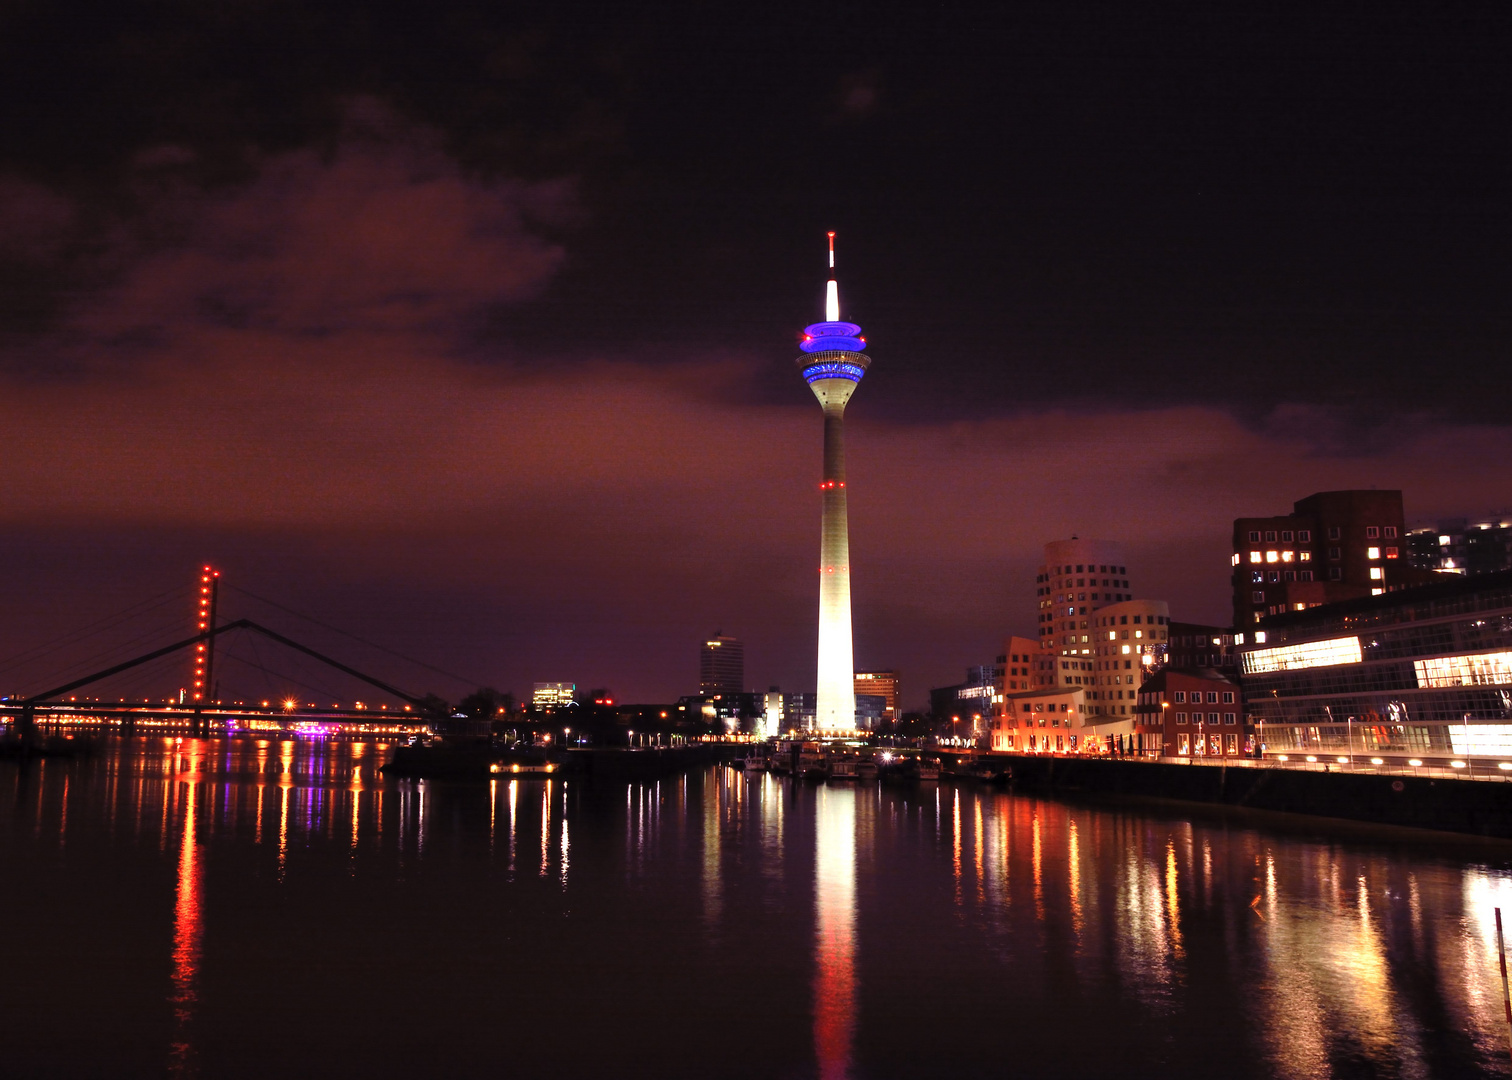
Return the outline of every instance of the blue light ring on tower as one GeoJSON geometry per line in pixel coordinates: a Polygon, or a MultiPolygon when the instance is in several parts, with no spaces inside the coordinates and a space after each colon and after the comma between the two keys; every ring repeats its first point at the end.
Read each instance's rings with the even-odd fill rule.
{"type": "Polygon", "coordinates": [[[865,339],[861,335],[861,327],[857,324],[840,321],[811,324],[806,327],[800,347],[804,352],[811,353],[838,351],[860,352],[865,346],[865,339]]]}
{"type": "Polygon", "coordinates": [[[833,350],[799,357],[798,362],[802,366],[802,376],[809,385],[821,379],[844,379],[859,383],[870,365],[870,357],[855,350],[833,350]]]}

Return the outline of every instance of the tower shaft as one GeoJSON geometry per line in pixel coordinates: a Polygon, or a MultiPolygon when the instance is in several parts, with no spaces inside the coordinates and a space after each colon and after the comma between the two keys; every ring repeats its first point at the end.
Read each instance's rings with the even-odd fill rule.
{"type": "Polygon", "coordinates": [[[844,399],[824,403],[824,478],[822,486],[821,567],[815,724],[821,729],[849,729],[855,726],[854,676],[844,437],[844,399]]]}

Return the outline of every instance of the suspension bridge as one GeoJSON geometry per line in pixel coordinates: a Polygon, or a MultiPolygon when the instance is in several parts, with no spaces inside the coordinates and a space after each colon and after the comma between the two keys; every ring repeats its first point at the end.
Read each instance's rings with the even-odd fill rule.
{"type": "Polygon", "coordinates": [[[181,588],[144,600],[0,661],[0,678],[24,688],[0,698],[0,719],[24,740],[42,727],[118,728],[208,735],[214,730],[323,735],[404,735],[468,725],[440,695],[401,689],[395,676],[380,677],[365,669],[377,653],[391,666],[442,677],[453,687],[477,688],[480,683],[348,632],[329,623],[243,589],[226,586],[245,607],[258,606],[318,628],[323,639],[336,634],[367,659],[361,668],[245,615],[225,622],[221,617],[222,580],[218,570],[202,567],[190,603],[181,588]],[[192,633],[136,652],[145,644],[170,636],[179,603],[192,614],[192,633]],[[237,669],[231,681],[239,693],[221,694],[222,674],[227,667],[237,669]],[[361,688],[361,698],[332,687],[361,688]]]}

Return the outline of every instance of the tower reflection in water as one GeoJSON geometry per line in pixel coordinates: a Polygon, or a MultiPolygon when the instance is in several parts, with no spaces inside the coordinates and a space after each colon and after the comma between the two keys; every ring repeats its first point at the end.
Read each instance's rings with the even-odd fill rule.
{"type": "MultiPolygon", "coordinates": [[[[292,998],[360,1029],[441,954],[456,968],[490,980],[500,957],[602,970],[606,939],[624,943],[617,1006],[593,1018],[621,1041],[639,1038],[665,1005],[633,998],[648,967],[663,963],[665,994],[719,970],[679,1003],[694,1012],[727,983],[750,991],[698,1014],[707,1043],[729,1047],[759,1028],[772,1075],[903,1074],[897,1055],[918,1051],[917,1069],[988,1076],[1001,1043],[950,1027],[982,1001],[1004,1003],[1004,1034],[1024,1060],[1048,1060],[1073,1043],[1090,1065],[1065,1075],[1114,1075],[1123,1060],[1175,1060],[1168,1076],[1466,1075],[1505,1072],[1506,1037],[1492,908],[1512,909],[1512,878],[1503,854],[1362,840],[1346,842],[1151,809],[1091,807],[948,784],[909,789],[817,787],[717,768],[648,784],[511,781],[473,788],[382,780],[380,748],[253,740],[112,741],[91,761],[37,761],[29,771],[0,770],[0,889],[46,933],[11,936],[0,1009],[34,1040],[29,1061],[18,1068],[13,1045],[0,1072],[37,1075],[61,1055],[87,1061],[69,1035],[134,1009],[135,1057],[89,1058],[95,1073],[225,1073],[247,1014],[276,1019],[292,998]],[[420,915],[406,929],[434,945],[411,966],[387,959],[371,982],[289,977],[267,959],[313,956],[361,969],[393,911],[366,902],[402,893],[420,915]],[[151,959],[121,969],[120,994],[80,994],[99,981],[98,955],[69,949],[75,928],[98,924],[151,959]],[[459,895],[481,896],[501,918],[472,925],[465,948],[450,934],[459,895]],[[332,899],[357,896],[340,918],[362,932],[328,934],[332,899]],[[240,916],[271,909],[289,916],[263,950],[268,928],[240,916]],[[77,876],[78,890],[58,891],[59,867],[77,876]],[[916,1030],[953,1031],[922,1048],[916,1030]],[[1089,1014],[1106,1040],[1083,1039],[1089,1014]],[[1083,1012],[1060,1016],[1062,1001],[1084,1003],[1083,1012]]],[[[544,1014],[576,1007],[579,983],[537,985],[544,1014]]],[[[384,1071],[391,1032],[373,1026],[366,1061],[384,1071]]],[[[472,1007],[460,989],[450,1006],[472,1007]]]]}
{"type": "Polygon", "coordinates": [[[192,741],[182,763],[186,768],[185,778],[178,784],[182,799],[180,850],[178,858],[172,965],[173,1040],[171,1046],[169,1075],[188,1076],[195,1072],[195,1058],[191,1036],[191,1027],[198,998],[198,978],[203,932],[202,909],[202,867],[198,846],[198,798],[200,786],[201,746],[192,741]]]}
{"type": "Polygon", "coordinates": [[[821,1078],[837,1078],[849,1075],[855,1022],[856,990],[856,791],[826,787],[816,791],[815,911],[816,965],[813,989],[815,1050],[821,1078]]]}

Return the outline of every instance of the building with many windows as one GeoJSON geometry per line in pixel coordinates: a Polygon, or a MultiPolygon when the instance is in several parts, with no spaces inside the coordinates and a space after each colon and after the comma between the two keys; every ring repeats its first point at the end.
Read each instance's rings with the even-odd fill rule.
{"type": "Polygon", "coordinates": [[[1165,601],[1130,600],[1111,605],[1097,612],[1091,619],[1093,659],[1085,662],[1091,673],[1087,685],[1094,687],[1089,694],[1092,714],[1102,717],[1121,717],[1132,715],[1138,686],[1163,662],[1167,651],[1169,623],[1168,605],[1165,601]]]}
{"type": "Polygon", "coordinates": [[[1167,667],[1141,685],[1136,710],[1138,718],[1128,752],[1141,755],[1192,758],[1230,758],[1254,754],[1255,746],[1252,731],[1247,724],[1241,691],[1236,681],[1226,678],[1215,668],[1187,669],[1167,667]]]}
{"type": "Polygon", "coordinates": [[[1235,519],[1233,528],[1232,567],[1234,630],[1243,634],[1265,617],[1424,583],[1425,575],[1408,564],[1401,491],[1349,490],[1317,493],[1295,503],[1291,515],[1235,519]]]}
{"type": "Polygon", "coordinates": [[[1431,584],[1267,618],[1239,650],[1247,713],[1266,754],[1388,758],[1398,762],[1512,769],[1512,570],[1471,577],[1440,576],[1431,584]]]}
{"type": "Polygon", "coordinates": [[[700,694],[733,693],[742,691],[744,684],[744,669],[743,642],[717,632],[700,645],[700,694]]]}
{"type": "MultiPolygon", "coordinates": [[[[896,720],[900,714],[898,710],[900,676],[897,670],[856,672],[854,676],[854,691],[858,699],[863,696],[882,698],[882,709],[876,719],[886,722],[896,720]]],[[[871,707],[863,708],[858,703],[857,716],[871,718],[874,711],[871,707]]]]}
{"type": "Polygon", "coordinates": [[[1036,590],[1041,648],[1063,655],[1091,656],[1092,652],[1089,622],[1092,615],[1106,605],[1133,599],[1130,574],[1122,544],[1110,541],[1073,538],[1049,542],[1044,547],[1045,562],[1037,569],[1036,590]]]}
{"type": "Polygon", "coordinates": [[[1230,678],[1238,677],[1238,659],[1235,651],[1236,635],[1232,628],[1212,625],[1171,621],[1168,625],[1168,646],[1164,664],[1174,668],[1214,668],[1230,678]]]}
{"type": "Polygon", "coordinates": [[[1423,570],[1472,575],[1512,569],[1512,521],[1504,516],[1473,521],[1463,518],[1441,520],[1432,526],[1412,529],[1407,536],[1407,558],[1412,565],[1423,570]]]}
{"type": "Polygon", "coordinates": [[[536,682],[533,687],[532,706],[537,712],[575,706],[575,684],[560,682],[536,682]]]}
{"type": "Polygon", "coordinates": [[[1005,694],[1001,711],[991,719],[990,745],[993,750],[1044,753],[1071,753],[1097,749],[1095,744],[1087,741],[1096,737],[1086,730],[1087,716],[1084,691],[1079,688],[1060,688],[1005,694]]]}

